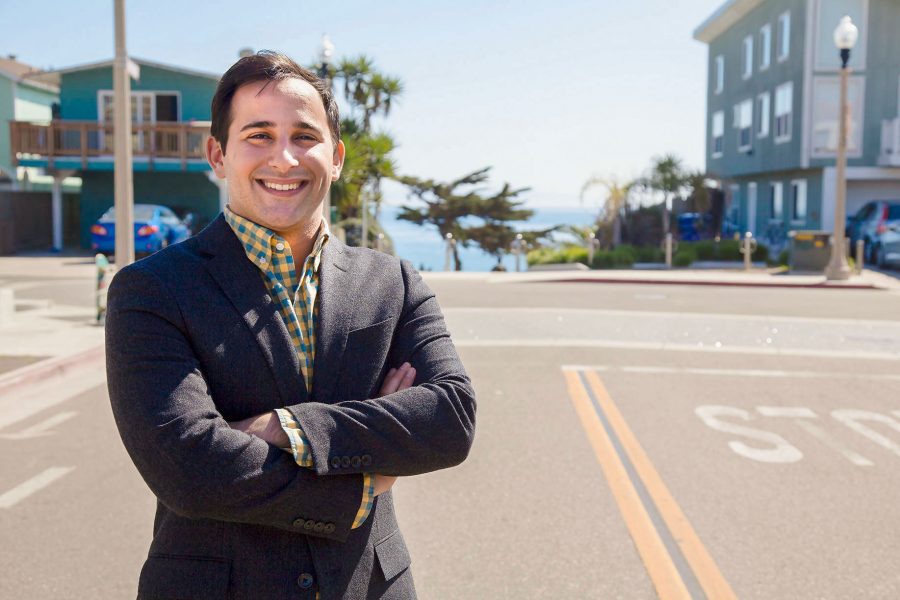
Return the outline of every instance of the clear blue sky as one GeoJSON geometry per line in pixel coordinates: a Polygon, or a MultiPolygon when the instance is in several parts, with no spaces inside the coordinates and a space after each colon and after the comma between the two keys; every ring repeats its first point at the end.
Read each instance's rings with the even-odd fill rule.
{"type": "MultiPolygon", "coordinates": [[[[382,71],[403,78],[407,91],[385,125],[401,144],[396,156],[402,173],[448,180],[484,166],[493,165],[492,182],[533,188],[525,198],[533,206],[576,206],[582,183],[592,175],[630,177],[640,175],[653,156],[672,151],[693,168],[703,167],[706,63],[706,47],[690,35],[724,0],[644,0],[629,2],[607,0],[477,1],[432,2],[396,1],[287,2],[127,0],[128,51],[136,57],[218,73],[228,69],[241,47],[280,49],[303,63],[316,58],[322,33],[330,35],[338,56],[368,53],[382,71]]],[[[21,61],[41,67],[65,67],[113,57],[113,1],[0,0],[1,53],[16,53],[21,61]]],[[[400,187],[387,188],[391,204],[405,200],[400,187]]]]}

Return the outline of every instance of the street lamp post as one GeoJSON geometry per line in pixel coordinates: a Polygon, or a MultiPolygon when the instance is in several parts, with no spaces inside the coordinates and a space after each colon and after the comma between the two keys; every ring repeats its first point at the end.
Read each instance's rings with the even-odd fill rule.
{"type": "Polygon", "coordinates": [[[114,6],[115,36],[114,87],[114,164],[115,248],[115,261],[117,269],[121,269],[134,261],[133,193],[130,86],[125,30],[125,0],[116,0],[114,6]]]}
{"type": "Polygon", "coordinates": [[[833,239],[830,260],[826,270],[826,278],[830,280],[846,280],[852,274],[847,261],[845,248],[846,192],[846,158],[848,127],[850,114],[847,96],[849,70],[848,65],[850,53],[858,38],[858,30],[849,16],[844,16],[834,32],[834,41],[840,52],[841,61],[840,80],[839,134],[836,165],[836,183],[833,239]]]}
{"type": "MultiPolygon", "coordinates": [[[[322,36],[319,60],[320,60],[319,73],[320,78],[328,82],[330,87],[332,83],[330,68],[335,48],[334,44],[330,40],[327,34],[322,36]]],[[[329,193],[326,197],[323,206],[323,217],[327,225],[331,227],[331,199],[329,193]]]]}

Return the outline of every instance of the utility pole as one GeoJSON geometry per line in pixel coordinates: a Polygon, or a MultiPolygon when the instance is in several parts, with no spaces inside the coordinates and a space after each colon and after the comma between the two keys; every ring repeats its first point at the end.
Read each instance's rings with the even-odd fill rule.
{"type": "Polygon", "coordinates": [[[125,34],[125,11],[124,0],[114,0],[115,27],[114,94],[114,150],[115,154],[114,169],[115,194],[114,198],[115,212],[115,263],[118,270],[134,261],[134,226],[133,193],[131,107],[130,79],[125,34]]]}

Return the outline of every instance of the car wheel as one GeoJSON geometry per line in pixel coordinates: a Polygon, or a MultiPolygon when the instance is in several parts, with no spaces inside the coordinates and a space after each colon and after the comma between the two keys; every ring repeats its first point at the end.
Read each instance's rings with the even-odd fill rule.
{"type": "Polygon", "coordinates": [[[883,247],[880,245],[878,245],[873,248],[874,260],[875,263],[878,268],[885,268],[886,265],[885,260],[885,253],[883,247]]]}

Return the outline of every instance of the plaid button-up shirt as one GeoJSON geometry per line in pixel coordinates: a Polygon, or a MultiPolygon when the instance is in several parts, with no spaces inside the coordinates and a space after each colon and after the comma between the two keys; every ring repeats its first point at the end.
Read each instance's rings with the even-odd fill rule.
{"type": "MultiPolygon", "coordinates": [[[[287,241],[272,231],[236,214],[227,205],[223,213],[226,220],[243,246],[248,259],[257,266],[271,296],[278,306],[298,355],[301,370],[307,389],[311,393],[314,374],[315,336],[318,308],[316,301],[322,250],[330,236],[327,225],[323,222],[310,255],[304,260],[299,278],[290,246],[287,241]]],[[[308,468],[314,466],[307,439],[296,420],[286,409],[276,409],[281,425],[290,440],[293,456],[299,466],[308,468]]],[[[362,503],[351,528],[362,526],[371,511],[374,500],[374,475],[364,474],[362,503]]]]}

